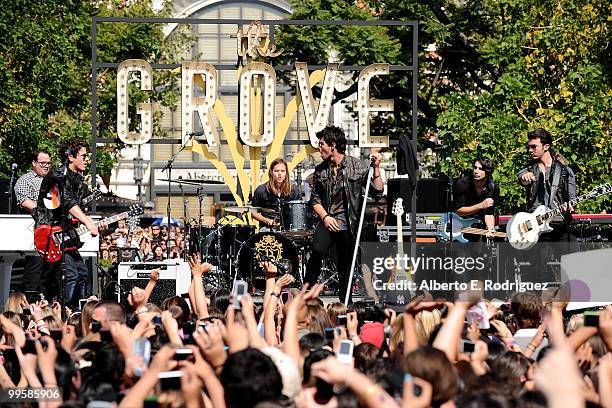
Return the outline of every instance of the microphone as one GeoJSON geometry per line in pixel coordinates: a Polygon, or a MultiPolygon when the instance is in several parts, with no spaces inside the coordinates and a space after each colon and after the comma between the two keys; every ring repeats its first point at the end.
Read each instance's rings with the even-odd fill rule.
{"type": "Polygon", "coordinates": [[[243,246],[255,253],[259,255],[264,262],[268,262],[276,266],[279,271],[285,273],[289,271],[290,266],[287,260],[276,260],[268,256],[255,248],[248,246],[245,242],[238,240],[235,241],[240,245],[241,249],[243,246]]]}
{"type": "Polygon", "coordinates": [[[18,165],[15,163],[14,162],[11,166],[11,175],[7,191],[7,194],[12,194],[12,190],[14,183],[15,176],[18,165]]]}

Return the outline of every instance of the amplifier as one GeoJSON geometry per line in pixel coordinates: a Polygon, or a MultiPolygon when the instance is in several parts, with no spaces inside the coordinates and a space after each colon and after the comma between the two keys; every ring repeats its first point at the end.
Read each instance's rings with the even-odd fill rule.
{"type": "Polygon", "coordinates": [[[187,293],[191,282],[191,272],[188,263],[181,260],[173,260],[166,262],[149,262],[145,263],[137,262],[123,262],[119,264],[118,273],[118,283],[122,289],[119,296],[119,302],[127,301],[127,297],[132,288],[136,286],[144,289],[149,281],[150,275],[152,270],[159,268],[159,279],[149,299],[149,303],[154,303],[160,305],[163,300],[170,297],[187,293]]]}
{"type": "MultiPolygon", "coordinates": [[[[436,237],[437,227],[443,213],[416,213],[416,219],[417,223],[416,228],[416,233],[417,237],[436,237]]],[[[379,226],[377,233],[380,242],[397,242],[397,226],[379,226]]],[[[408,240],[411,234],[411,214],[407,212],[404,216],[402,231],[403,237],[407,238],[404,241],[408,240]]]]}
{"type": "MultiPolygon", "coordinates": [[[[442,213],[447,211],[446,198],[448,183],[446,179],[426,178],[418,179],[416,188],[417,200],[417,213],[442,213]]],[[[397,198],[401,197],[403,200],[404,213],[411,213],[412,192],[409,178],[393,178],[388,180],[387,195],[387,210],[386,225],[391,226],[396,226],[396,218],[392,214],[393,205],[397,198]]]]}

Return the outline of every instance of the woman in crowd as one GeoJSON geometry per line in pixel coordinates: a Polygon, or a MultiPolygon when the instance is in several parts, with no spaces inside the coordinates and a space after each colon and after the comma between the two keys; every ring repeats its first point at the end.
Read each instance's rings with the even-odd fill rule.
{"type": "MultiPolygon", "coordinates": [[[[333,407],[410,408],[441,407],[534,407],[575,408],[589,406],[612,407],[612,305],[600,310],[597,326],[582,326],[574,321],[571,334],[566,336],[565,303],[553,302],[545,310],[534,303],[534,296],[513,296],[512,317],[488,303],[491,329],[482,333],[475,324],[466,323],[470,302],[435,302],[425,294],[407,305],[401,314],[365,305],[354,305],[347,312],[342,305],[334,305],[333,322],[318,296],[324,288],[320,285],[295,291],[292,298],[284,305],[279,294],[294,281],[290,275],[275,277],[275,266],[265,265],[269,275],[261,308],[247,294],[236,300],[225,291],[216,290],[210,306],[201,281],[213,267],[192,256],[189,260],[192,276],[187,302],[180,295],[166,299],[160,308],[147,301],[158,280],[153,273],[146,288],[133,287],[123,304],[107,300],[87,303],[82,313],[61,321],[59,305],[31,304],[31,316],[9,311],[0,316],[0,387],[34,387],[52,390],[61,384],[61,394],[46,406],[101,406],[101,401],[114,406],[134,408],[152,404],[193,407],[289,407],[306,408],[333,407]],[[514,338],[524,339],[527,321],[539,326],[522,347],[514,338]],[[62,338],[48,336],[53,327],[62,328],[62,338]],[[347,314],[346,325],[338,323],[336,311],[347,314]],[[386,347],[391,337],[396,338],[393,349],[386,347]],[[332,326],[331,337],[324,329],[332,326]],[[520,322],[516,327],[505,322],[520,322]]],[[[16,304],[21,307],[21,295],[15,294],[16,304]]]]}

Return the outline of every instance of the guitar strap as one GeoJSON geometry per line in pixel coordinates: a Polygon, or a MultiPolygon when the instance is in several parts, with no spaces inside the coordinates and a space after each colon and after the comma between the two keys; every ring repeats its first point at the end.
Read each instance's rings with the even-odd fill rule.
{"type": "Polygon", "coordinates": [[[553,180],[551,185],[551,189],[549,197],[549,202],[548,204],[549,208],[552,208],[554,203],[554,198],[556,195],[559,185],[560,178],[561,174],[561,166],[557,163],[555,163],[553,176],[553,180]]]}

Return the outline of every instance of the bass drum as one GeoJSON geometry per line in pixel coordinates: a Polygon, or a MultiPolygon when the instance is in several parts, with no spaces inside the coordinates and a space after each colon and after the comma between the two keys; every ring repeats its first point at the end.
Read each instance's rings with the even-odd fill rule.
{"type": "MultiPolygon", "coordinates": [[[[301,280],[299,274],[299,267],[298,256],[296,248],[290,240],[279,233],[271,232],[261,232],[248,239],[240,249],[238,255],[238,270],[243,279],[247,280],[253,289],[265,290],[265,273],[263,269],[260,265],[262,261],[260,253],[263,254],[288,266],[287,273],[293,275],[298,284],[301,280]]],[[[278,275],[284,274],[279,271],[278,275]]]]}

